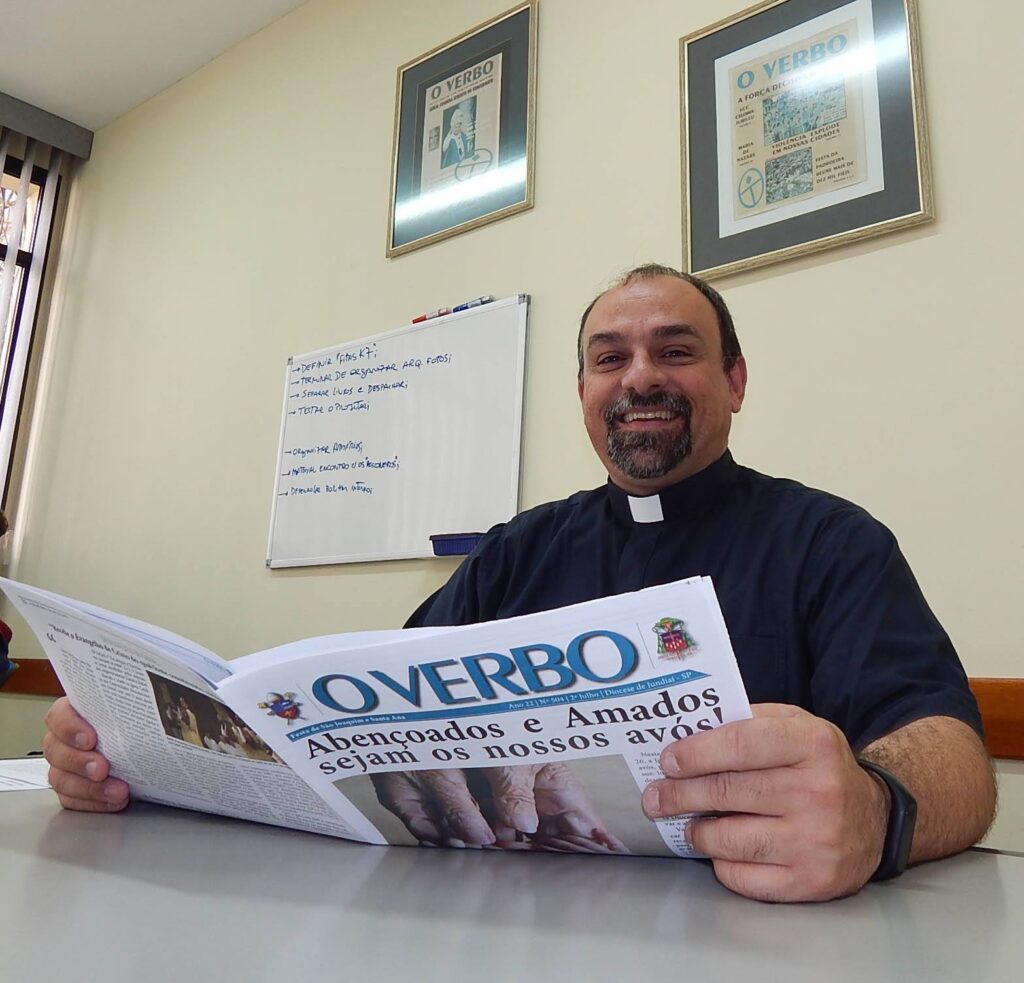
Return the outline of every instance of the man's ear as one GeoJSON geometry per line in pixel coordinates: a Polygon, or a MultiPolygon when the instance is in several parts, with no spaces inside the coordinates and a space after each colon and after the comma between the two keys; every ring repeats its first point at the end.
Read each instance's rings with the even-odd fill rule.
{"type": "Polygon", "coordinates": [[[742,355],[737,357],[736,361],[727,373],[727,379],[732,398],[732,413],[738,413],[742,406],[747,383],[747,366],[742,355]]]}
{"type": "Polygon", "coordinates": [[[582,403],[584,391],[584,385],[583,380],[581,375],[578,379],[578,397],[582,403]]]}

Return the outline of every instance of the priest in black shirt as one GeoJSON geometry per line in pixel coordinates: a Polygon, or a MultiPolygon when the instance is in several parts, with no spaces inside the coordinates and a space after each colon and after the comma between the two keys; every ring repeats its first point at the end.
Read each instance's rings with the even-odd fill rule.
{"type": "MultiPolygon", "coordinates": [[[[953,646],[927,605],[891,533],[859,507],[833,496],[740,467],[727,450],[732,415],[742,407],[748,374],[728,309],[718,294],[704,282],[665,267],[650,265],[633,270],[586,308],[580,326],[578,389],[589,436],[610,477],[606,486],[527,511],[490,532],[444,587],[420,606],[408,625],[455,625],[514,616],[700,575],[713,578],[755,716],[675,743],[662,752],[663,778],[643,793],[643,808],[652,819],[697,811],[727,814],[689,825],[690,843],[711,858],[721,883],[742,894],[766,900],[820,900],[852,893],[871,879],[895,875],[909,862],[933,859],[964,849],[983,835],[992,818],[995,792],[975,704],[953,646]]],[[[92,750],[93,732],[63,701],[49,714],[46,747],[52,782],[66,807],[113,810],[128,802],[125,784],[106,777],[106,762],[92,750]]]]}

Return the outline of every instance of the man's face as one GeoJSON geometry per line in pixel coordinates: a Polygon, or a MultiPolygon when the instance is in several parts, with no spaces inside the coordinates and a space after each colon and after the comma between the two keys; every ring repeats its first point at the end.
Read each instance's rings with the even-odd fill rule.
{"type": "Polygon", "coordinates": [[[652,494],[710,465],[726,450],[732,415],[741,408],[746,382],[746,368],[742,356],[728,372],[723,369],[720,333],[715,309],[692,285],[671,276],[637,280],[608,292],[597,301],[588,317],[583,334],[583,375],[578,387],[586,427],[594,448],[615,483],[631,495],[652,494]]]}

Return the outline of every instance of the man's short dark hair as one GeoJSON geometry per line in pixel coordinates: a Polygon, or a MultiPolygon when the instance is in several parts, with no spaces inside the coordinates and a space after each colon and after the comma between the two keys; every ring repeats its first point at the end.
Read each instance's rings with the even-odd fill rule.
{"type": "Polygon", "coordinates": [[[578,362],[578,378],[583,379],[583,335],[586,322],[595,304],[610,290],[627,285],[635,281],[665,276],[682,280],[692,286],[708,300],[716,312],[720,332],[724,371],[729,372],[742,353],[731,315],[724,300],[718,292],[701,278],[657,263],[648,263],[631,269],[614,282],[611,287],[597,295],[586,308],[581,318],[577,342],[578,362]]]}

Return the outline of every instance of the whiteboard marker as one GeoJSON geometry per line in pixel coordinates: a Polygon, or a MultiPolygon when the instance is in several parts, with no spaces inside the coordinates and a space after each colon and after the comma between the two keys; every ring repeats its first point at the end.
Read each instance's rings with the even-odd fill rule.
{"type": "Polygon", "coordinates": [[[452,309],[446,307],[418,316],[412,319],[411,323],[416,324],[427,320],[432,319],[452,313],[452,309]]]}
{"type": "Polygon", "coordinates": [[[494,299],[493,295],[486,295],[458,305],[452,308],[452,312],[459,312],[492,302],[494,299]]]}

